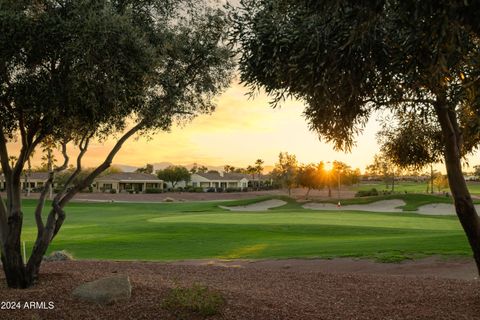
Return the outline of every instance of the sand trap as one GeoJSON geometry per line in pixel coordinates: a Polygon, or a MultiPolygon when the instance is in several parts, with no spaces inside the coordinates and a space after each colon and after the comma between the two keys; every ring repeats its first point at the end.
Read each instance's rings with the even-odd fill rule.
{"type": "Polygon", "coordinates": [[[382,212],[402,212],[402,209],[397,208],[397,207],[406,205],[403,200],[383,200],[368,204],[356,205],[348,205],[337,207],[337,205],[329,203],[307,203],[302,207],[306,209],[317,210],[326,210],[333,211],[331,210],[346,211],[359,211],[382,212]]]}
{"type": "MultiPolygon", "coordinates": [[[[456,215],[455,209],[453,204],[438,203],[436,204],[430,204],[419,207],[417,212],[416,213],[420,214],[429,215],[456,215]]],[[[480,211],[480,205],[475,205],[478,214],[480,211]]]]}
{"type": "Polygon", "coordinates": [[[225,209],[232,211],[266,211],[271,208],[279,207],[284,205],[288,203],[282,200],[272,199],[273,200],[268,200],[248,205],[242,206],[236,206],[230,207],[224,206],[220,206],[220,208],[225,209]]]}

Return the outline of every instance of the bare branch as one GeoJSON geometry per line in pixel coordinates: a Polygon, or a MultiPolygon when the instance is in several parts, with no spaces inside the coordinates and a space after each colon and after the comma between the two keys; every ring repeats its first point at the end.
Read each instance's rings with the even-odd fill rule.
{"type": "Polygon", "coordinates": [[[56,173],[60,172],[64,170],[68,167],[69,159],[69,157],[67,151],[67,145],[69,141],[70,140],[64,140],[62,143],[62,150],[61,152],[64,159],[64,163],[60,166],[54,169],[53,171],[56,173]]]}
{"type": "Polygon", "coordinates": [[[51,172],[50,171],[48,180],[46,181],[36,206],[34,214],[35,216],[35,220],[37,228],[37,237],[41,237],[44,231],[44,224],[42,218],[42,214],[43,210],[49,190],[53,182],[54,176],[53,172],[51,172]]]}
{"type": "Polygon", "coordinates": [[[92,184],[95,178],[108,168],[109,168],[115,156],[119,151],[125,142],[132,136],[139,131],[144,127],[145,123],[144,121],[141,121],[128,131],[120,138],[107,156],[103,163],[101,164],[85,178],[77,184],[64,195],[58,203],[61,209],[75,196],[75,194],[84,189],[92,184]]]}
{"type": "Polygon", "coordinates": [[[44,208],[47,196],[52,185],[55,177],[55,173],[59,172],[67,168],[69,160],[67,149],[67,145],[68,141],[64,140],[62,143],[62,154],[64,158],[64,162],[61,166],[56,168],[49,173],[49,178],[45,183],[40,196],[36,207],[34,212],[37,229],[37,237],[41,238],[43,233],[45,228],[42,217],[42,213],[44,208]]]}
{"type": "Polygon", "coordinates": [[[56,196],[54,200],[54,202],[58,202],[68,189],[68,188],[72,183],[74,180],[80,173],[82,169],[82,164],[81,164],[83,156],[84,156],[87,151],[89,143],[90,140],[94,133],[89,133],[85,135],[84,135],[79,143],[79,146],[80,152],[77,158],[77,165],[76,169],[70,176],[65,184],[63,188],[56,196]]]}

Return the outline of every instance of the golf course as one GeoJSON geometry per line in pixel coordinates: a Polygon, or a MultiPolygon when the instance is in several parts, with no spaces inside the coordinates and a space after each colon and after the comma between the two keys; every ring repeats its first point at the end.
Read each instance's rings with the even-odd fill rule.
{"type": "MultiPolygon", "coordinates": [[[[304,209],[303,204],[286,197],[279,197],[285,204],[265,211],[234,212],[220,207],[246,206],[272,199],[271,197],[260,197],[248,200],[227,201],[159,203],[72,203],[66,208],[67,218],[62,231],[51,245],[50,251],[67,250],[77,259],[166,261],[189,259],[267,259],[352,257],[367,258],[385,262],[393,262],[433,255],[447,256],[467,256],[471,254],[464,234],[456,216],[427,216],[414,213],[419,206],[431,203],[451,202],[450,198],[417,194],[406,194],[343,200],[345,204],[365,204],[394,199],[405,201],[404,212],[380,212],[333,210],[316,211],[304,209]]],[[[21,240],[26,242],[27,254],[32,247],[36,232],[32,211],[35,203],[25,200],[25,230],[21,240]]]]}

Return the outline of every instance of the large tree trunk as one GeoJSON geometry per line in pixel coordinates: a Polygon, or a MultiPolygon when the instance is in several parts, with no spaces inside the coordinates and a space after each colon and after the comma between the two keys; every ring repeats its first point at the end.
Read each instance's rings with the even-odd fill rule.
{"type": "Polygon", "coordinates": [[[13,288],[28,288],[31,284],[27,279],[25,267],[22,257],[20,240],[22,225],[22,218],[21,213],[17,215],[11,215],[8,220],[8,234],[2,249],[1,259],[7,282],[8,287],[13,288]]]}
{"type": "Polygon", "coordinates": [[[480,222],[465,180],[463,176],[461,161],[462,135],[458,127],[458,123],[456,117],[455,112],[447,108],[445,103],[440,103],[435,108],[441,126],[445,144],[444,156],[450,188],[454,201],[456,213],[468,239],[477,266],[477,270],[480,275],[480,222]]]}

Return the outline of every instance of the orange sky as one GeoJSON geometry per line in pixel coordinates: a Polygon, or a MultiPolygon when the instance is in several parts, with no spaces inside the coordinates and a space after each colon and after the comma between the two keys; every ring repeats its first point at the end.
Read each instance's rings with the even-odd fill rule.
{"type": "MultiPolygon", "coordinates": [[[[280,150],[295,154],[300,163],[339,160],[362,170],[370,163],[373,156],[379,149],[374,136],[378,128],[376,120],[372,118],[364,132],[357,140],[357,145],[351,153],[335,152],[332,145],[319,141],[316,134],[308,130],[307,123],[302,114],[304,107],[301,102],[293,101],[285,102],[280,109],[274,109],[268,104],[269,98],[262,94],[253,99],[247,97],[248,90],[239,84],[234,84],[217,99],[217,109],[213,114],[200,116],[183,127],[176,126],[168,133],[158,133],[151,139],[142,138],[132,139],[126,143],[113,162],[122,165],[142,166],[147,163],[170,162],[177,164],[190,164],[194,162],[207,165],[220,166],[227,164],[239,167],[245,167],[259,158],[264,160],[266,165],[273,165],[276,161],[280,150]]],[[[87,167],[95,166],[100,163],[115,140],[110,140],[103,143],[92,143],[83,164],[87,167]]],[[[478,163],[478,153],[470,159],[471,166],[478,163]]],[[[34,164],[39,164],[40,152],[39,150],[34,164]]]]}

